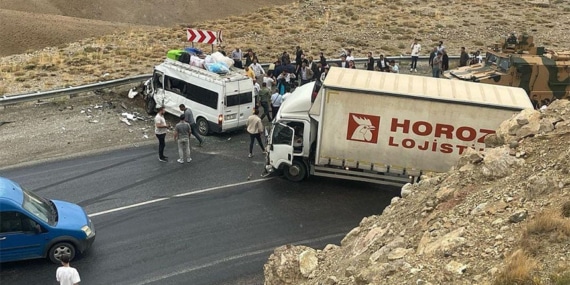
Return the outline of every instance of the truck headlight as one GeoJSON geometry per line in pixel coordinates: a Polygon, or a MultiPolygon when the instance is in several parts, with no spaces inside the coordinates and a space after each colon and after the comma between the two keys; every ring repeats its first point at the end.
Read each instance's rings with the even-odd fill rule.
{"type": "Polygon", "coordinates": [[[87,237],[90,237],[93,233],[91,229],[88,225],[86,225],[82,227],[81,230],[85,233],[87,237]]]}

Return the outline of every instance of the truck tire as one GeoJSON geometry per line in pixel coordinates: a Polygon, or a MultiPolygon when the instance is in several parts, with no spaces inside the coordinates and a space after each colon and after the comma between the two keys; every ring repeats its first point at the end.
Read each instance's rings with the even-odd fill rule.
{"type": "Polygon", "coordinates": [[[306,165],[301,161],[297,160],[293,160],[292,165],[285,169],[284,172],[285,177],[289,180],[295,182],[299,182],[303,180],[306,177],[307,171],[306,165]]]}
{"type": "Polygon", "coordinates": [[[201,117],[200,117],[198,118],[197,118],[196,122],[198,129],[199,134],[203,136],[207,136],[210,132],[209,124],[207,120],[201,117]]]}
{"type": "Polygon", "coordinates": [[[48,256],[51,262],[58,264],[60,263],[60,257],[63,255],[69,255],[71,261],[75,257],[76,251],[75,247],[73,244],[66,242],[59,242],[52,246],[48,252],[48,256]]]}
{"type": "Polygon", "coordinates": [[[156,113],[156,103],[153,97],[149,96],[148,95],[145,101],[145,111],[150,115],[155,115],[156,113]]]}

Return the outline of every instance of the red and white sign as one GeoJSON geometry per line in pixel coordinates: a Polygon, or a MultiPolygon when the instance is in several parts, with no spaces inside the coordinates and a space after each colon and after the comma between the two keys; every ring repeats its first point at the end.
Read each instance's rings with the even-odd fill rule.
{"type": "Polygon", "coordinates": [[[203,43],[210,44],[217,44],[222,41],[221,36],[221,31],[217,32],[207,30],[187,29],[187,37],[188,41],[193,42],[203,43]]]}
{"type": "Polygon", "coordinates": [[[347,140],[359,141],[364,142],[376,144],[378,139],[379,128],[380,122],[380,116],[366,115],[365,114],[349,113],[348,124],[347,136],[347,140]]]}

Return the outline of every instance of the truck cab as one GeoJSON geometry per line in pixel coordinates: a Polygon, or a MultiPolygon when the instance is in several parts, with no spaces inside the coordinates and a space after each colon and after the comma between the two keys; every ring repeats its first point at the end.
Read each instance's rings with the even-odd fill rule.
{"type": "Polygon", "coordinates": [[[296,89],[293,94],[288,94],[277,115],[271,128],[268,144],[268,154],[269,160],[266,169],[270,172],[277,169],[282,170],[286,178],[292,181],[300,181],[307,177],[310,170],[311,148],[314,148],[316,137],[317,122],[312,121],[308,113],[311,106],[312,92],[315,83],[308,83],[296,89]]]}

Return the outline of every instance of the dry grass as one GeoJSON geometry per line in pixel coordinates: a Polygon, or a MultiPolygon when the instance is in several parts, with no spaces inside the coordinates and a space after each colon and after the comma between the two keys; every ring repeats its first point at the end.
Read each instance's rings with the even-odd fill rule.
{"type": "Polygon", "coordinates": [[[495,285],[535,285],[541,284],[538,279],[533,277],[533,273],[537,268],[537,263],[535,260],[522,250],[519,249],[507,258],[505,266],[502,271],[498,274],[493,283],[495,285]]]}
{"type": "MultiPolygon", "coordinates": [[[[432,46],[440,40],[444,41],[451,54],[457,54],[460,46],[465,46],[470,51],[484,47],[499,40],[500,36],[507,31],[516,30],[522,32],[540,21],[561,22],[558,26],[548,28],[537,26],[537,32],[533,32],[538,46],[551,41],[549,37],[555,37],[558,45],[564,48],[570,47],[570,40],[557,34],[564,30],[561,24],[566,14],[558,11],[570,6],[565,1],[552,8],[542,9],[516,0],[504,0],[500,5],[516,11],[526,10],[507,21],[502,13],[497,15],[497,5],[484,2],[473,4],[479,6],[480,15],[475,16],[465,12],[465,5],[456,8],[452,3],[443,11],[438,1],[428,0],[424,9],[418,9],[399,1],[334,1],[315,0],[311,1],[295,1],[289,5],[274,7],[262,7],[247,16],[237,15],[222,19],[158,29],[133,29],[95,38],[85,39],[75,45],[81,48],[70,48],[61,44],[50,53],[29,51],[33,54],[24,62],[0,65],[0,71],[13,73],[25,70],[33,77],[35,72],[57,72],[63,76],[75,77],[78,85],[103,80],[100,75],[110,73],[104,79],[115,79],[125,75],[147,73],[164,58],[168,50],[190,46],[185,40],[185,27],[192,27],[197,29],[220,30],[224,32],[224,44],[226,53],[239,46],[242,50],[253,48],[262,63],[273,61],[276,55],[286,51],[293,52],[295,45],[300,45],[306,53],[318,59],[318,52],[323,51],[327,58],[337,58],[341,48],[353,47],[355,57],[364,57],[369,50],[376,56],[382,53],[388,55],[408,54],[410,41],[414,38],[419,38],[423,48],[422,54],[427,54],[432,46]],[[389,20],[383,11],[390,11],[389,20]],[[474,31],[485,31],[485,33],[474,33],[474,31]],[[76,70],[69,67],[82,67],[76,70]]],[[[9,93],[19,93],[13,91],[19,85],[11,83],[22,76],[13,76],[6,84],[9,93]]],[[[50,77],[41,81],[42,85],[59,85],[50,77]]],[[[212,50],[210,45],[194,44],[208,53],[212,50]]]]}

